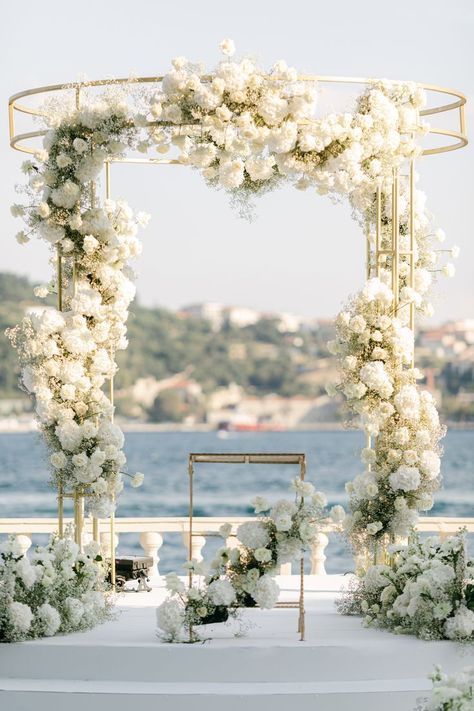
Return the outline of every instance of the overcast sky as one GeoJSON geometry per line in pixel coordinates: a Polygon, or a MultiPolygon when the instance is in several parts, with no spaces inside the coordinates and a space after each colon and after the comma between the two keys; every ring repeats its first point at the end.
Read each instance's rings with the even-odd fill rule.
{"type": "MultiPolygon", "coordinates": [[[[13,184],[23,177],[19,172],[23,156],[9,149],[7,138],[7,100],[12,93],[35,86],[73,81],[83,72],[92,79],[131,74],[156,75],[167,71],[171,59],[178,55],[205,61],[210,68],[220,59],[218,44],[223,37],[233,37],[239,53],[253,53],[268,67],[280,57],[304,73],[409,79],[457,88],[470,97],[474,95],[473,51],[474,3],[470,0],[398,0],[390,3],[377,0],[339,0],[335,2],[312,0],[238,0],[231,3],[207,0],[140,0],[82,0],[80,4],[54,0],[26,1],[3,4],[0,37],[1,66],[0,185],[4,198],[0,207],[2,270],[18,272],[43,281],[49,274],[47,247],[37,242],[20,248],[13,237],[21,225],[9,216],[9,205],[14,199],[13,184]]],[[[285,310],[317,317],[333,317],[349,293],[359,288],[364,276],[364,241],[345,204],[333,205],[328,199],[287,187],[259,200],[256,220],[249,225],[232,210],[224,193],[208,190],[198,173],[181,166],[113,166],[113,196],[125,197],[135,209],[150,212],[153,218],[143,235],[145,252],[136,263],[140,301],[174,308],[195,301],[216,301],[268,310],[285,310]]],[[[438,284],[436,321],[474,316],[473,149],[469,146],[463,150],[422,159],[420,185],[428,194],[429,204],[448,236],[447,242],[462,247],[456,278],[438,284]]],[[[468,104],[468,133],[473,137],[473,103],[468,104]]]]}

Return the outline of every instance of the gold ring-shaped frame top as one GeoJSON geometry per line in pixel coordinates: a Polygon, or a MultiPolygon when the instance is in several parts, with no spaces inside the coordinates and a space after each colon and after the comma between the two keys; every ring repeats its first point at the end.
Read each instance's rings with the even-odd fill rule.
{"type": "MultiPolygon", "coordinates": [[[[125,85],[131,82],[135,86],[156,84],[158,89],[163,77],[159,76],[148,77],[109,79],[45,86],[22,91],[10,97],[8,106],[10,143],[11,147],[24,153],[33,154],[38,150],[28,143],[45,135],[45,130],[16,133],[15,120],[18,114],[25,114],[33,118],[42,115],[41,109],[28,103],[32,96],[44,101],[56,92],[68,92],[76,102],[76,106],[80,105],[82,91],[92,87],[103,87],[115,85],[125,85]]],[[[417,83],[418,86],[426,91],[429,105],[419,112],[421,116],[428,117],[442,114],[449,116],[450,125],[455,125],[456,129],[430,126],[428,134],[443,138],[441,145],[426,148],[422,151],[422,155],[431,155],[456,150],[468,145],[465,123],[465,111],[466,97],[458,91],[430,84],[417,83]]],[[[302,75],[297,78],[301,81],[316,82],[321,86],[337,84],[360,84],[363,88],[375,84],[380,80],[372,78],[360,78],[308,75],[302,75]]],[[[179,160],[145,158],[138,161],[148,163],[180,163],[179,160]]],[[[394,84],[406,83],[399,80],[389,80],[394,84]]],[[[156,122],[150,122],[151,126],[156,122]]]]}

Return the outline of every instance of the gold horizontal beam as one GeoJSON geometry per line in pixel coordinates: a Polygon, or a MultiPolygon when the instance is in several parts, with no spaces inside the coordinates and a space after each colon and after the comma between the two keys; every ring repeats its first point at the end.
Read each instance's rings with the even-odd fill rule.
{"type": "Polygon", "coordinates": [[[254,463],[285,464],[300,464],[305,458],[305,453],[190,453],[189,457],[189,461],[195,463],[243,463],[250,464],[254,463]]]}
{"type": "MultiPolygon", "coordinates": [[[[133,84],[131,85],[161,83],[163,76],[152,76],[135,78],[101,79],[88,82],[75,82],[68,84],[54,84],[25,90],[17,93],[10,97],[8,106],[9,116],[10,146],[15,149],[25,153],[34,154],[36,150],[24,144],[31,139],[43,136],[45,132],[36,131],[19,134],[15,134],[15,111],[32,116],[42,116],[42,111],[19,102],[20,99],[61,91],[73,91],[76,98],[81,89],[116,85],[133,84]]],[[[468,141],[465,131],[464,108],[466,101],[465,95],[458,91],[432,84],[422,83],[416,84],[431,95],[441,95],[445,97],[455,97],[456,100],[426,108],[420,111],[420,116],[426,116],[453,111],[459,109],[457,119],[459,126],[459,130],[451,130],[440,128],[431,128],[429,133],[457,140],[438,147],[423,149],[423,155],[431,155],[456,150],[467,145],[468,141]]],[[[360,84],[366,86],[377,84],[379,80],[375,78],[353,77],[342,77],[322,75],[301,75],[297,78],[301,81],[316,82],[320,84],[360,84]]],[[[130,160],[129,162],[137,162],[163,164],[165,162],[152,159],[130,160]]],[[[389,80],[394,85],[405,83],[401,80],[389,80]]],[[[211,79],[208,75],[203,79],[211,79]]]]}

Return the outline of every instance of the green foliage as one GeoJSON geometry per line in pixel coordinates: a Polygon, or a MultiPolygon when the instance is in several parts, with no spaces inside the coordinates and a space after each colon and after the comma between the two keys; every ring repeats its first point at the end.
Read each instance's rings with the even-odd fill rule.
{"type": "Polygon", "coordinates": [[[156,422],[178,422],[182,421],[185,410],[185,406],[179,393],[176,390],[168,389],[163,391],[156,397],[153,405],[148,412],[150,420],[156,422]]]}
{"type": "MultiPolygon", "coordinates": [[[[306,377],[317,372],[323,358],[330,358],[325,343],[333,337],[332,323],[323,324],[315,331],[302,331],[297,334],[281,334],[276,319],[264,318],[255,324],[240,328],[226,322],[221,331],[213,331],[209,322],[159,308],[146,308],[135,302],[132,306],[128,323],[129,348],[116,354],[119,370],[115,379],[115,388],[121,390],[130,387],[140,378],[150,376],[159,380],[187,370],[192,378],[200,384],[205,394],[237,382],[249,395],[262,396],[272,393],[288,397],[300,395],[312,397],[323,394],[327,379],[306,377]]],[[[19,323],[27,307],[33,305],[54,304],[54,295],[40,301],[33,296],[33,284],[24,276],[0,272],[0,398],[23,397],[18,385],[19,368],[16,354],[4,334],[5,329],[19,323]]],[[[457,398],[459,392],[472,392],[474,388],[473,367],[457,370],[453,365],[440,363],[441,369],[439,381],[445,394],[442,413],[451,420],[474,421],[474,403],[457,398]]],[[[197,413],[197,403],[184,402],[177,393],[163,391],[149,410],[149,418],[153,421],[179,421],[188,415],[197,413]]],[[[128,414],[130,402],[118,399],[117,406],[123,414],[128,414]]]]}

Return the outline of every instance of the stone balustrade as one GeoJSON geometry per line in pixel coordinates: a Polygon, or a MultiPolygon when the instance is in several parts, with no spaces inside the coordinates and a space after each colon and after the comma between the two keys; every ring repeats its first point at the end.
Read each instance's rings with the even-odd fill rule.
{"type": "MultiPolygon", "coordinates": [[[[185,517],[144,518],[115,518],[114,545],[118,555],[120,534],[131,533],[138,534],[139,542],[145,555],[153,558],[154,564],[151,577],[159,577],[160,550],[165,542],[166,534],[175,533],[181,534],[186,550],[189,542],[189,519],[185,517]]],[[[231,524],[231,533],[226,543],[230,548],[240,545],[235,535],[239,525],[253,518],[229,517],[198,517],[193,520],[192,558],[202,560],[204,547],[209,536],[217,536],[219,528],[225,523],[231,524]]],[[[49,534],[57,531],[57,518],[2,518],[0,522],[0,535],[16,535],[25,554],[31,546],[35,537],[39,534],[49,534]]],[[[474,518],[432,517],[421,517],[416,528],[421,532],[438,534],[442,539],[465,527],[470,533],[474,533],[474,518]]],[[[326,548],[329,542],[329,537],[337,528],[329,523],[319,533],[309,555],[311,565],[310,572],[316,575],[325,575],[326,548]]],[[[99,529],[100,539],[103,555],[109,558],[111,543],[111,531],[109,522],[101,520],[99,529]]],[[[92,538],[92,522],[85,521],[85,543],[92,538]]],[[[291,564],[281,566],[281,574],[291,574],[291,564]]],[[[72,523],[72,519],[66,519],[65,524],[72,523]]]]}

